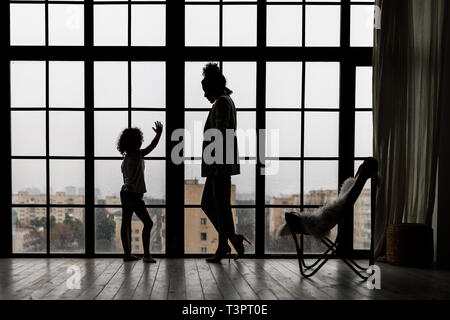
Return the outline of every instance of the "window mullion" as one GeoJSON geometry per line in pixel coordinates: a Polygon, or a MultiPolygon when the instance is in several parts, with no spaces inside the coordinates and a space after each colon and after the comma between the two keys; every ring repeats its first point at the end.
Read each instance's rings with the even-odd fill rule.
{"type": "MultiPolygon", "coordinates": [[[[265,181],[265,177],[262,173],[265,167],[265,162],[261,162],[261,159],[257,161],[255,168],[256,172],[255,175],[255,201],[256,205],[255,214],[255,255],[258,257],[263,257],[265,253],[265,181]]],[[[257,133],[259,133],[261,129],[265,129],[266,125],[266,114],[265,110],[266,106],[266,56],[258,59],[257,63],[256,90],[257,94],[256,101],[256,125],[257,133]]],[[[265,52],[266,44],[266,20],[267,9],[265,0],[258,0],[257,7],[257,47],[259,52],[265,52]]],[[[257,157],[262,153],[265,157],[265,137],[257,134],[257,157]],[[259,150],[261,145],[264,150],[259,150]]]]}
{"type": "Polygon", "coordinates": [[[94,207],[95,201],[94,197],[95,193],[94,180],[94,113],[93,109],[94,105],[94,81],[94,63],[92,55],[90,53],[93,46],[93,0],[86,0],[84,9],[85,19],[84,41],[85,43],[84,51],[88,54],[85,54],[85,105],[85,248],[87,256],[94,256],[95,252],[95,211],[94,207]]]}
{"type": "MultiPolygon", "coordinates": [[[[5,186],[6,191],[4,193],[2,204],[6,210],[5,214],[0,215],[0,240],[2,244],[0,247],[0,257],[9,257],[12,253],[12,171],[12,162],[10,158],[5,164],[6,168],[6,182],[7,186],[5,186]]],[[[9,59],[5,59],[2,63],[3,74],[8,85],[2,86],[5,91],[3,95],[6,99],[6,103],[8,103],[8,108],[2,108],[2,118],[5,124],[1,126],[2,136],[8,141],[5,148],[10,156],[12,150],[10,140],[11,142],[11,79],[10,75],[11,63],[11,56],[9,59]]],[[[4,30],[9,30],[10,5],[9,2],[3,1],[1,13],[5,15],[2,20],[6,25],[4,30]]],[[[10,46],[10,32],[6,32],[4,35],[5,46],[10,46]]]]}
{"type": "Polygon", "coordinates": [[[170,160],[172,148],[178,144],[178,141],[171,141],[170,137],[173,131],[180,128],[184,128],[184,64],[185,58],[184,43],[185,35],[184,31],[185,25],[185,4],[181,1],[167,1],[166,8],[166,41],[167,51],[172,53],[167,56],[166,65],[166,154],[167,158],[166,169],[166,253],[167,257],[179,257],[184,256],[184,164],[176,165],[170,160]]]}

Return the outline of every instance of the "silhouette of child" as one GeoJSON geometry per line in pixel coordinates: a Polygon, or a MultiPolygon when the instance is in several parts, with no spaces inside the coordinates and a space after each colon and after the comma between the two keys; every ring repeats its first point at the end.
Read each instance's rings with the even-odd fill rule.
{"type": "Polygon", "coordinates": [[[143,135],[139,128],[129,128],[124,130],[121,134],[117,144],[117,149],[124,157],[121,167],[124,183],[121,189],[120,195],[122,211],[121,239],[124,252],[123,261],[129,261],[140,260],[140,257],[131,254],[130,231],[133,212],[140,218],[144,225],[142,233],[142,238],[144,250],[143,262],[153,263],[157,262],[152,257],[150,253],[150,238],[153,222],[145,206],[143,199],[143,194],[147,192],[144,177],[145,164],[144,157],[153,151],[158,144],[163,130],[163,125],[157,120],[153,129],[156,135],[151,143],[146,148],[142,149],[143,135]]]}

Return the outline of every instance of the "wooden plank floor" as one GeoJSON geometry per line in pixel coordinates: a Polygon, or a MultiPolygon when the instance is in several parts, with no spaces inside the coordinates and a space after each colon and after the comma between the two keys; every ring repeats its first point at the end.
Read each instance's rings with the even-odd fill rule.
{"type": "Polygon", "coordinates": [[[206,263],[204,259],[158,259],[157,264],[145,264],[140,261],[124,263],[121,259],[41,259],[22,258],[18,259],[0,259],[0,299],[37,300],[67,300],[71,299],[88,300],[136,299],[141,300],[271,300],[336,299],[340,300],[403,299],[450,299],[450,270],[402,268],[380,263],[381,273],[381,290],[371,290],[339,260],[332,260],[315,276],[309,280],[301,277],[296,260],[284,259],[243,259],[229,264],[225,259],[220,265],[206,263]],[[80,272],[80,284],[78,289],[69,288],[66,281],[72,276],[67,268],[77,268],[80,272]]]}

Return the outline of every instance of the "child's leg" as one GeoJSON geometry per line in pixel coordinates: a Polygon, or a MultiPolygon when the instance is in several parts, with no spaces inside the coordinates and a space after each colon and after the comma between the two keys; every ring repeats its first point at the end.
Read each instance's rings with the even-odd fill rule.
{"type": "Polygon", "coordinates": [[[125,256],[130,256],[131,254],[131,250],[130,237],[129,232],[131,224],[131,220],[133,212],[130,208],[124,207],[122,207],[122,214],[121,235],[121,240],[125,256]]]}
{"type": "Polygon", "coordinates": [[[143,222],[144,226],[142,233],[142,238],[144,250],[144,261],[147,262],[154,262],[152,261],[145,261],[148,260],[154,260],[151,258],[150,251],[150,244],[151,230],[153,225],[153,221],[152,221],[143,201],[142,202],[135,210],[136,214],[140,219],[143,222]]]}
{"type": "Polygon", "coordinates": [[[132,255],[131,252],[131,244],[130,235],[131,223],[133,211],[133,204],[129,194],[122,191],[121,194],[122,213],[121,236],[121,240],[124,252],[124,261],[140,260],[140,258],[132,255]]]}

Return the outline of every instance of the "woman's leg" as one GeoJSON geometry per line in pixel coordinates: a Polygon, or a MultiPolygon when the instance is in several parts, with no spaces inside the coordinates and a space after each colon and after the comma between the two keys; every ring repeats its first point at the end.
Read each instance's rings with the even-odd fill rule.
{"type": "Polygon", "coordinates": [[[207,177],[203,191],[201,202],[201,207],[202,209],[217,231],[219,231],[217,221],[216,213],[215,208],[214,197],[213,192],[212,177],[207,177]]]}
{"type": "Polygon", "coordinates": [[[348,205],[353,206],[358,199],[368,179],[370,179],[373,173],[377,172],[378,168],[378,161],[373,158],[367,158],[359,168],[355,176],[356,180],[352,188],[348,192],[345,196],[348,205]]]}
{"type": "Polygon", "coordinates": [[[149,262],[153,262],[151,257],[150,250],[150,246],[151,230],[153,226],[153,222],[145,206],[145,202],[141,199],[135,209],[135,213],[140,219],[143,222],[144,226],[142,233],[142,239],[144,251],[144,261],[149,262]]]}
{"type": "Polygon", "coordinates": [[[235,235],[235,231],[234,224],[231,207],[231,177],[228,175],[220,175],[212,177],[213,194],[217,223],[217,227],[219,235],[219,248],[224,248],[228,247],[228,239],[233,240],[235,235]]]}

